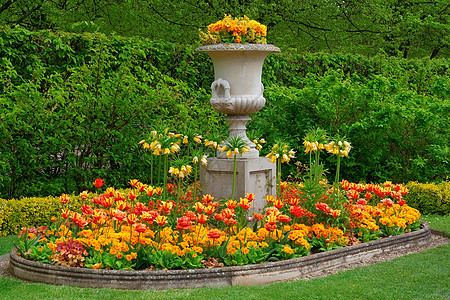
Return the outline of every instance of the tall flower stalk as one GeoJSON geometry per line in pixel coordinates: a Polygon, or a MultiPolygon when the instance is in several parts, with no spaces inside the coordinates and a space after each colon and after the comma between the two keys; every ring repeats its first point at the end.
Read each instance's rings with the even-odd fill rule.
{"type": "Polygon", "coordinates": [[[169,167],[169,161],[168,157],[172,154],[180,151],[180,147],[182,135],[180,134],[175,134],[168,131],[168,128],[166,128],[163,133],[159,133],[156,131],[151,131],[151,140],[150,145],[145,139],[140,142],[144,149],[149,149],[152,151],[152,155],[159,156],[163,156],[163,201],[165,201],[167,197],[167,178],[169,167]]]}
{"type": "Polygon", "coordinates": [[[205,155],[204,154],[200,160],[199,159],[197,154],[193,159],[194,167],[194,179],[193,190],[194,188],[193,195],[193,200],[196,201],[197,190],[198,172],[200,165],[207,165],[207,156],[205,155]]]}
{"type": "Polygon", "coordinates": [[[303,143],[305,147],[305,154],[309,154],[309,165],[310,169],[309,176],[310,174],[310,179],[315,181],[319,181],[322,173],[320,162],[320,154],[321,150],[325,149],[323,145],[327,143],[327,135],[326,131],[320,128],[316,128],[310,130],[307,132],[303,143]],[[313,164],[312,157],[313,152],[314,154],[314,162],[313,164]]]}
{"type": "Polygon", "coordinates": [[[281,194],[281,163],[289,163],[290,159],[295,158],[295,152],[290,148],[288,144],[283,141],[279,141],[278,143],[274,144],[269,154],[265,155],[268,159],[269,157],[271,162],[276,163],[276,184],[277,194],[279,198],[281,194]]]}
{"type": "Polygon", "coordinates": [[[246,143],[241,136],[233,136],[225,142],[225,148],[222,149],[222,151],[227,151],[225,155],[229,158],[233,158],[233,177],[232,190],[231,199],[234,199],[235,188],[236,174],[236,163],[238,155],[242,155],[250,150],[250,148],[246,143]]]}
{"type": "Polygon", "coordinates": [[[325,145],[324,146],[324,147],[327,152],[337,156],[336,173],[334,183],[335,188],[337,191],[338,196],[339,196],[340,168],[341,157],[343,157],[348,156],[351,146],[349,142],[345,141],[345,137],[340,138],[342,137],[337,136],[332,141],[325,145]]]}
{"type": "Polygon", "coordinates": [[[177,178],[178,183],[177,186],[177,195],[178,193],[177,199],[180,199],[181,195],[181,181],[185,178],[189,176],[192,170],[192,168],[190,165],[186,164],[181,160],[176,160],[174,163],[175,167],[171,166],[168,172],[177,178]]]}

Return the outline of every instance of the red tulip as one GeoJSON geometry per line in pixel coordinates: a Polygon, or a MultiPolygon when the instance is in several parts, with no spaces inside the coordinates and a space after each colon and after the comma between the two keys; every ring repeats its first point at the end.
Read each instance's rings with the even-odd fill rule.
{"type": "Polygon", "coordinates": [[[97,188],[101,188],[104,184],[104,183],[103,179],[98,179],[100,178],[94,180],[96,181],[93,183],[97,188]]]}
{"type": "Polygon", "coordinates": [[[69,209],[65,209],[67,210],[62,210],[62,216],[65,220],[66,219],[69,217],[70,211],[69,209]]]}
{"type": "Polygon", "coordinates": [[[191,221],[189,217],[185,216],[182,217],[177,219],[177,227],[175,227],[179,230],[189,230],[191,227],[191,221]]]}
{"type": "Polygon", "coordinates": [[[291,221],[291,218],[289,216],[285,215],[278,215],[278,220],[283,223],[287,223],[291,221]]]}
{"type": "Polygon", "coordinates": [[[303,216],[304,214],[304,209],[302,207],[296,206],[292,206],[290,209],[291,214],[292,214],[297,217],[299,218],[303,216]]]}
{"type": "Polygon", "coordinates": [[[222,235],[221,231],[216,229],[209,231],[207,235],[210,239],[217,239],[221,237],[222,235]]]}
{"type": "Polygon", "coordinates": [[[135,231],[140,232],[138,233],[142,233],[146,231],[147,230],[147,226],[145,224],[139,223],[135,225],[135,231]]]}
{"type": "Polygon", "coordinates": [[[129,214],[126,218],[128,224],[131,225],[135,223],[136,223],[137,219],[137,216],[134,214],[129,214]]]}

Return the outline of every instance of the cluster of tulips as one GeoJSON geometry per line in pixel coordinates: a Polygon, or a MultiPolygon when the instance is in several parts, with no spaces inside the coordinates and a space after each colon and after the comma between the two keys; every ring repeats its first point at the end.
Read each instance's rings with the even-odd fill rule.
{"type": "Polygon", "coordinates": [[[335,187],[324,186],[325,191],[314,205],[306,208],[305,186],[301,183],[282,183],[280,197],[267,196],[265,211],[257,212],[251,210],[255,195],[249,194],[239,200],[227,199],[216,199],[209,195],[194,198],[191,190],[185,193],[180,201],[176,189],[168,187],[171,200],[162,201],[162,189],[144,184],[137,180],[130,180],[131,190],[117,190],[111,187],[104,189],[103,180],[98,179],[93,183],[98,189],[97,193],[84,192],[79,195],[86,201],[79,211],[70,210],[71,196],[64,194],[59,199],[66,206],[59,216],[54,216],[50,225],[39,229],[24,229],[18,253],[27,258],[41,262],[80,267],[114,269],[170,269],[251,264],[293,258],[317,252],[331,250],[358,242],[362,242],[418,229],[418,211],[406,205],[402,197],[408,192],[404,186],[387,183],[381,185],[349,183],[345,180],[341,182],[340,198],[336,198],[335,187]],[[376,197],[379,203],[373,206],[366,204],[370,199],[372,203],[376,197]],[[62,255],[57,253],[67,253],[71,255],[62,255]]]}

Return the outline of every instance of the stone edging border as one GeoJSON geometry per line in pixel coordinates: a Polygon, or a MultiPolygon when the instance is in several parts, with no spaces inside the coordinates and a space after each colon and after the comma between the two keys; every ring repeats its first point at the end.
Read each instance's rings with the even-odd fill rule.
{"type": "Polygon", "coordinates": [[[431,239],[431,229],[427,223],[422,222],[422,228],[417,231],[369,242],[289,260],[252,265],[216,268],[209,269],[141,271],[105,270],[84,269],[50,265],[27,260],[17,255],[16,249],[12,250],[10,257],[10,273],[19,279],[50,284],[97,288],[136,289],[162,289],[185,288],[212,287],[240,285],[254,285],[269,284],[282,281],[294,280],[305,274],[334,268],[344,264],[361,262],[380,255],[387,252],[407,249],[428,244],[431,239]]]}

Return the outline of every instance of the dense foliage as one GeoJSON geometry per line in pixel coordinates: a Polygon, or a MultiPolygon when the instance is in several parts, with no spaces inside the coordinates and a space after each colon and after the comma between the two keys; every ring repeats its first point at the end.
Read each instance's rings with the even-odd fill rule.
{"type": "MultiPolygon", "coordinates": [[[[148,162],[144,161],[138,142],[154,129],[186,130],[206,136],[223,136],[227,129],[220,115],[209,106],[210,86],[213,76],[212,63],[192,46],[156,42],[137,38],[107,37],[100,34],[77,34],[48,31],[31,32],[20,28],[1,27],[0,35],[0,191],[3,198],[57,194],[70,191],[82,191],[88,187],[91,178],[102,178],[115,187],[123,187],[131,177],[149,181],[148,162]]],[[[270,144],[280,138],[287,140],[298,151],[306,130],[315,126],[326,128],[332,134],[346,135],[355,149],[348,160],[343,161],[342,178],[379,182],[391,179],[398,182],[447,180],[449,174],[450,82],[448,60],[407,60],[380,55],[370,58],[350,55],[308,54],[287,51],[281,54],[269,56],[262,73],[268,104],[249,122],[249,132],[256,137],[264,137],[270,144]]],[[[284,171],[284,176],[297,171],[293,162],[284,171]]],[[[296,159],[304,164],[308,158],[299,151],[296,159]]]]}
{"type": "Polygon", "coordinates": [[[427,183],[409,182],[406,186],[409,190],[408,194],[405,198],[409,205],[419,210],[424,214],[431,214],[450,215],[450,182],[442,182],[437,184],[433,183],[427,183]]]}
{"type": "Polygon", "coordinates": [[[197,41],[198,29],[223,18],[224,14],[239,16],[245,15],[266,25],[269,33],[269,42],[284,48],[295,48],[301,51],[325,51],[329,53],[357,53],[367,55],[373,55],[382,51],[390,56],[413,57],[448,57],[450,49],[450,25],[448,0],[425,1],[415,0],[359,0],[332,1],[324,0],[307,1],[293,0],[270,1],[264,0],[238,0],[222,1],[214,0],[196,1],[182,0],[178,1],[110,0],[97,1],[91,0],[16,0],[14,1],[0,1],[0,24],[13,26],[19,25],[31,30],[48,29],[76,32],[100,32],[108,34],[116,33],[123,36],[138,36],[168,42],[179,42],[185,44],[191,44],[197,41]]]}

